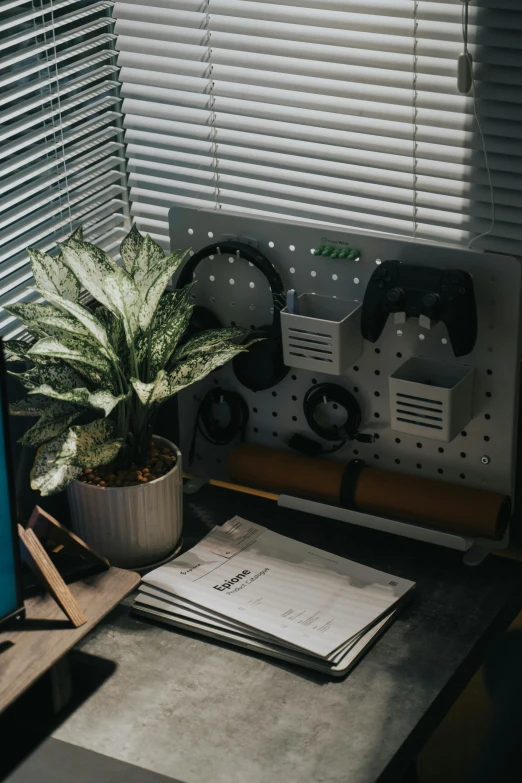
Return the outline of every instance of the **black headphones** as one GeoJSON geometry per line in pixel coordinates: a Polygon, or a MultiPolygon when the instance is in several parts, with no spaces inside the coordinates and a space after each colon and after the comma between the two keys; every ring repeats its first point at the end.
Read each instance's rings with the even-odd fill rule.
{"type": "MultiPolygon", "coordinates": [[[[256,330],[257,335],[267,338],[253,344],[249,351],[236,356],[233,361],[233,368],[237,379],[244,386],[254,391],[266,390],[280,382],[290,370],[283,361],[280,312],[285,302],[285,290],[280,276],[269,260],[259,251],[243,243],[232,241],[224,241],[209,245],[194,254],[186,263],[178,279],[176,288],[180,289],[192,282],[195,270],[202,261],[211,255],[236,256],[244,259],[254,266],[264,275],[270,287],[273,301],[273,324],[263,326],[256,330]]],[[[217,317],[207,308],[196,305],[187,332],[192,336],[204,330],[218,328],[222,326],[217,317]]]]}

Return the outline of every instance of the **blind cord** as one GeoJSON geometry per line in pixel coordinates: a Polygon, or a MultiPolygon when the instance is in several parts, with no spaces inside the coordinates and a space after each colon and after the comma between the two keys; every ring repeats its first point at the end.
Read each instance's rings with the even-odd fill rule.
{"type": "Polygon", "coordinates": [[[213,445],[220,446],[229,445],[239,434],[240,440],[244,440],[249,417],[249,410],[247,404],[242,396],[236,392],[226,390],[218,387],[211,390],[205,395],[199,406],[196,416],[188,460],[189,466],[193,463],[195,455],[196,441],[198,433],[208,442],[213,445]],[[223,424],[214,414],[213,408],[218,405],[225,405],[228,409],[228,424],[223,424]]]}
{"type": "Polygon", "coordinates": [[[488,230],[472,238],[468,244],[468,248],[472,249],[474,243],[479,240],[489,235],[493,232],[495,225],[495,208],[494,191],[485,138],[480,120],[478,115],[475,82],[473,71],[473,60],[468,48],[469,7],[469,0],[463,0],[462,13],[462,29],[464,50],[464,54],[468,61],[472,93],[474,117],[479,131],[486,168],[490,193],[491,214],[490,221],[490,226],[488,230]]]}

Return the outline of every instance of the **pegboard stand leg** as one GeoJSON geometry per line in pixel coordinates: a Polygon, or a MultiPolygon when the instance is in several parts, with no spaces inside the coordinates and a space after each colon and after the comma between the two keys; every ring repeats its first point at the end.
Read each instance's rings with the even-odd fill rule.
{"type": "Polygon", "coordinates": [[[184,484],[183,491],[184,494],[191,495],[195,494],[204,486],[208,483],[207,479],[196,477],[192,477],[184,484]]]}
{"type": "Polygon", "coordinates": [[[476,566],[481,564],[485,559],[491,550],[476,542],[463,556],[463,564],[470,566],[476,566]]]}

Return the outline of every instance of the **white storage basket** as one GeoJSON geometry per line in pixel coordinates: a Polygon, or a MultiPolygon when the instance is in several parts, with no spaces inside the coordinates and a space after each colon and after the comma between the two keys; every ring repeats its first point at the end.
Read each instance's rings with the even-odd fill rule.
{"type": "Polygon", "coordinates": [[[306,293],[299,296],[299,306],[300,314],[288,313],[285,308],[281,313],[281,320],[284,361],[287,366],[305,369],[333,375],[340,375],[355,363],[362,353],[362,339],[360,329],[360,302],[344,300],[338,298],[306,293]]]}
{"type": "Polygon", "coordinates": [[[464,365],[443,362],[414,357],[408,360],[389,377],[389,389],[391,424],[393,430],[418,436],[449,442],[466,427],[472,417],[473,393],[473,369],[464,365]]]}

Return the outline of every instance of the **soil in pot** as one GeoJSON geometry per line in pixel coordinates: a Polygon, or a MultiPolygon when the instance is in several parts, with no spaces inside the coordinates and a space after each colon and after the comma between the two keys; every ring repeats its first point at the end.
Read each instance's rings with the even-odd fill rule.
{"type": "Polygon", "coordinates": [[[152,441],[147,460],[141,465],[131,464],[127,470],[118,469],[114,463],[92,469],[85,469],[79,479],[85,483],[102,487],[126,487],[149,483],[167,474],[176,464],[176,455],[170,447],[163,447],[152,441]]]}

